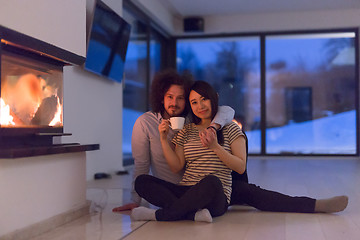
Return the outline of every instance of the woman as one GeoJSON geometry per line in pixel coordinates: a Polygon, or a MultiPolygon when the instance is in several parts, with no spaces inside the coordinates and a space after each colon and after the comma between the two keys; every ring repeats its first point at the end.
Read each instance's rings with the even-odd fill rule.
{"type": "Polygon", "coordinates": [[[220,216],[225,213],[230,202],[232,180],[231,175],[232,170],[242,174],[246,167],[246,157],[245,138],[240,128],[234,123],[225,126],[217,137],[215,131],[203,133],[203,130],[208,128],[218,109],[218,96],[214,89],[207,83],[202,81],[197,81],[191,88],[189,99],[194,122],[185,126],[173,140],[176,149],[167,141],[167,135],[169,131],[169,124],[168,120],[163,120],[159,126],[162,148],[168,164],[173,172],[179,172],[185,168],[185,172],[180,183],[176,185],[148,175],[140,175],[135,182],[135,189],[140,196],[161,209],[156,210],[142,207],[133,209],[131,217],[135,220],[152,220],[165,221],[190,220],[212,222],[212,217],[220,216]],[[206,145],[200,140],[206,138],[206,145]]]}

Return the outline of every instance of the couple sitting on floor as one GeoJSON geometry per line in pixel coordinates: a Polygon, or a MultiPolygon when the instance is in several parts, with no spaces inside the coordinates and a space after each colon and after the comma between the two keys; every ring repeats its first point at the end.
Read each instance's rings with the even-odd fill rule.
{"type": "Polygon", "coordinates": [[[246,171],[247,155],[247,141],[246,136],[237,124],[232,122],[234,112],[231,108],[224,106],[218,106],[218,96],[215,90],[207,83],[203,81],[193,81],[189,75],[180,76],[175,70],[167,70],[157,74],[152,84],[151,102],[153,111],[149,111],[138,118],[133,128],[132,145],[132,150],[135,163],[132,198],[133,202],[113,209],[114,212],[132,210],[131,216],[133,220],[150,220],[165,221],[188,220],[212,222],[212,218],[223,215],[226,211],[229,205],[237,205],[246,204],[265,211],[315,213],[320,212],[330,213],[344,210],[348,202],[348,196],[337,196],[332,198],[319,200],[307,197],[294,197],[263,189],[253,184],[249,184],[246,171]],[[191,118],[191,123],[187,123],[181,131],[177,132],[170,128],[169,118],[176,116],[186,116],[190,107],[191,112],[187,120],[191,118]],[[140,206],[141,197],[160,209],[153,209],[140,206]],[[154,176],[147,175],[151,171],[154,176]]]}

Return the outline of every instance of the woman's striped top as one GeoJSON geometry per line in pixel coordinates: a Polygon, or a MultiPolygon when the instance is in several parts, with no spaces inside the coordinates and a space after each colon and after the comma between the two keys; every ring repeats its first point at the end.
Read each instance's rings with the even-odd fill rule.
{"type": "MultiPolygon", "coordinates": [[[[185,126],[172,141],[176,144],[184,148],[185,164],[185,172],[182,179],[179,184],[189,186],[195,185],[197,183],[206,176],[211,174],[218,177],[222,183],[224,192],[227,197],[228,202],[230,202],[232,180],[231,175],[231,171],[218,157],[213,151],[206,147],[202,146],[199,135],[199,131],[194,123],[192,123],[185,126]]],[[[244,135],[239,126],[233,122],[223,128],[224,141],[223,148],[227,151],[231,153],[230,144],[237,138],[244,135]]]]}

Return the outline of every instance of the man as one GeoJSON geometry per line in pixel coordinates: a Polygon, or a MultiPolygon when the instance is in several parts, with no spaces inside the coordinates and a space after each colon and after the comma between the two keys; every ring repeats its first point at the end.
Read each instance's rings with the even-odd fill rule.
{"type": "MultiPolygon", "coordinates": [[[[154,176],[173,183],[177,183],[181,180],[183,172],[173,173],[170,169],[163,154],[158,127],[162,119],[169,119],[170,117],[181,116],[186,117],[189,111],[188,97],[188,93],[193,81],[190,75],[179,75],[175,70],[169,69],[156,74],[151,87],[151,93],[150,97],[152,110],[141,115],[136,121],[133,128],[132,139],[132,152],[134,160],[134,164],[133,183],[138,175],[152,173],[154,176]]],[[[211,126],[217,129],[231,122],[234,116],[234,110],[227,106],[221,106],[211,126]]],[[[120,207],[114,208],[114,212],[130,210],[140,205],[141,199],[132,186],[131,199],[132,202],[120,207]]],[[[169,142],[173,138],[175,131],[171,129],[168,135],[169,142]]]]}

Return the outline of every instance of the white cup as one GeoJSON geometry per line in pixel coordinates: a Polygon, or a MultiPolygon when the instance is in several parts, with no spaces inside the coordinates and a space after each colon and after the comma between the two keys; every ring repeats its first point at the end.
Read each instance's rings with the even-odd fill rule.
{"type": "Polygon", "coordinates": [[[178,130],[182,129],[184,125],[185,119],[184,117],[172,117],[170,118],[171,128],[174,130],[178,130]]]}

